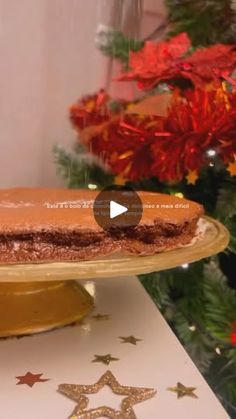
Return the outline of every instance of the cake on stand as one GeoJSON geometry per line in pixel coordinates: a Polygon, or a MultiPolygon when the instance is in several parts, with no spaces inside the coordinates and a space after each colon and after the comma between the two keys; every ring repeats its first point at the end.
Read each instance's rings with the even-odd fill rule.
{"type": "Polygon", "coordinates": [[[28,264],[0,265],[0,337],[18,336],[41,332],[78,322],[91,311],[94,305],[92,296],[76,281],[82,279],[98,279],[102,277],[113,278],[111,277],[142,274],[176,267],[185,263],[190,263],[214,255],[225,249],[229,240],[229,234],[227,230],[220,222],[208,217],[203,217],[206,227],[204,235],[190,246],[168,251],[150,256],[130,256],[114,255],[100,259],[95,259],[90,261],[45,263],[37,264],[28,264]]]}

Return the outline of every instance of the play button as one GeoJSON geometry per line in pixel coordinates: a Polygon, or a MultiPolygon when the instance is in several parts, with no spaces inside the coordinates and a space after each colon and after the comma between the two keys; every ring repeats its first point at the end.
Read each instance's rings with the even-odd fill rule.
{"type": "Polygon", "coordinates": [[[111,201],[110,204],[110,218],[112,219],[128,211],[128,208],[113,201],[111,201]]]}
{"type": "Polygon", "coordinates": [[[102,190],[97,196],[94,202],[93,209],[94,216],[96,221],[99,226],[106,230],[121,231],[124,229],[137,226],[141,220],[142,214],[142,202],[137,192],[130,188],[113,185],[102,190]]]}

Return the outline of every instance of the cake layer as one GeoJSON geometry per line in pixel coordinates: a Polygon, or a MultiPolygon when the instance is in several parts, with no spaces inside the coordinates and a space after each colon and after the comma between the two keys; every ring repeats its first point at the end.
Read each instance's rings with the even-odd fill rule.
{"type": "Polygon", "coordinates": [[[203,211],[202,206],[196,203],[168,195],[144,192],[139,193],[143,203],[143,214],[140,224],[134,228],[118,229],[111,231],[103,231],[97,224],[93,215],[93,202],[97,195],[97,191],[58,189],[40,189],[17,188],[0,191],[0,263],[15,263],[57,261],[87,260],[112,253],[122,251],[137,254],[150,254],[188,244],[194,236],[197,222],[203,211]]]}

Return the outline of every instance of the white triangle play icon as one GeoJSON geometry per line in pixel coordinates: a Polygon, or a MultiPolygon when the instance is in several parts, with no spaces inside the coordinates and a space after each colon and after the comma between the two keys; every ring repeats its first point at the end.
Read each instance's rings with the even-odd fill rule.
{"type": "Polygon", "coordinates": [[[112,219],[128,211],[128,208],[124,207],[126,206],[121,205],[114,201],[110,201],[110,218],[112,219]]]}

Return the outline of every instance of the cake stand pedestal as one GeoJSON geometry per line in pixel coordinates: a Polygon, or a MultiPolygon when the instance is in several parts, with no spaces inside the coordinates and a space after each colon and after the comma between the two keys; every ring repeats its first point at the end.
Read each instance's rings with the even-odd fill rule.
{"type": "Polygon", "coordinates": [[[126,256],[118,255],[90,261],[72,262],[63,262],[35,264],[1,265],[0,270],[0,337],[18,336],[45,331],[77,322],[92,310],[94,304],[91,295],[75,280],[84,279],[123,276],[153,272],[176,267],[185,263],[190,263],[215,254],[223,250],[227,246],[229,239],[229,234],[227,230],[221,223],[208,217],[203,217],[207,224],[203,237],[190,246],[149,256],[126,256]]]}
{"type": "Polygon", "coordinates": [[[14,282],[0,283],[0,337],[27,335],[33,333],[37,333],[63,326],[77,322],[92,310],[93,306],[93,299],[87,291],[79,284],[75,281],[55,281],[45,282],[42,277],[42,282],[26,282],[18,283],[14,282]]]}

